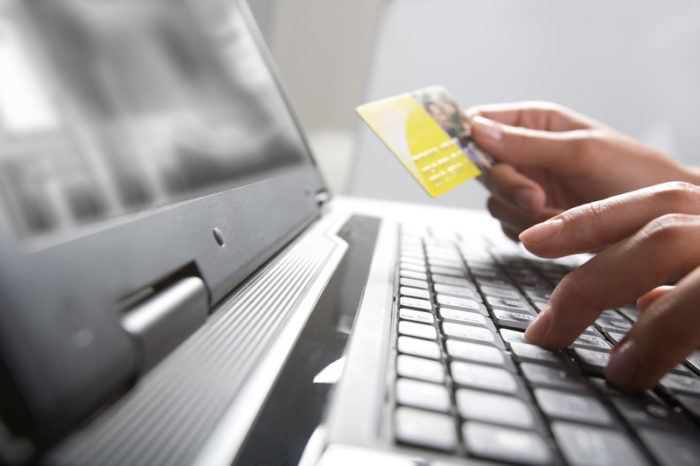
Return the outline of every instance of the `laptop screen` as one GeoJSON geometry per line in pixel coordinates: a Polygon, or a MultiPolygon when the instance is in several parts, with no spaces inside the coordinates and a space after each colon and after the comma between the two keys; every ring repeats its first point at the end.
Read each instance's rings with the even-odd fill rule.
{"type": "Polygon", "coordinates": [[[51,233],[264,180],[296,165],[312,163],[303,140],[234,1],[221,0],[0,0],[0,197],[18,234],[23,237],[51,233]]]}

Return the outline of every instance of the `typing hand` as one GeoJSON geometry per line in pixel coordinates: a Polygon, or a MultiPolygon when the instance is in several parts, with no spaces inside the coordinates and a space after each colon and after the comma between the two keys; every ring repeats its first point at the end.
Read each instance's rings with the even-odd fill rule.
{"type": "Polygon", "coordinates": [[[556,104],[527,102],[514,104],[490,105],[471,108],[467,112],[472,124],[472,134],[477,144],[501,162],[482,176],[482,181],[491,192],[488,207],[492,215],[499,220],[505,233],[514,240],[526,228],[572,207],[632,190],[668,181],[678,180],[693,181],[698,178],[690,171],[677,164],[660,152],[645,146],[595,121],[556,104]]]}
{"type": "Polygon", "coordinates": [[[606,372],[607,379],[614,384],[634,390],[649,388],[700,345],[700,187],[682,182],[670,182],[612,197],[568,210],[523,232],[520,237],[527,249],[540,256],[550,258],[588,251],[601,250],[596,256],[563,278],[552,294],[548,305],[527,330],[525,337],[528,342],[549,348],[566,347],[606,309],[619,307],[636,300],[641,313],[637,322],[622,341],[613,349],[606,372]],[[676,286],[670,287],[664,284],[677,281],[676,286]]]}

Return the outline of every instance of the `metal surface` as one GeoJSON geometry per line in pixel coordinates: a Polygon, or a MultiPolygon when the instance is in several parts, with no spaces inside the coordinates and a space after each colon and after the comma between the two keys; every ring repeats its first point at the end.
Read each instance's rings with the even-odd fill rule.
{"type": "Polygon", "coordinates": [[[206,321],[209,309],[206,288],[204,282],[198,277],[186,277],[179,280],[165,289],[127,311],[121,320],[123,327],[136,342],[140,353],[140,366],[143,371],[151,368],[206,321]]]}
{"type": "Polygon", "coordinates": [[[287,355],[345,250],[345,244],[333,235],[343,218],[335,216],[317,224],[243,286],[241,290],[225,301],[203,327],[144,378],[122,399],[53,451],[46,459],[46,464],[149,464],[228,464],[257,412],[287,355]]]}
{"type": "Polygon", "coordinates": [[[383,410],[387,359],[384,355],[388,355],[390,326],[392,316],[394,267],[397,248],[398,228],[397,223],[384,221],[380,230],[364,295],[348,346],[346,362],[342,379],[337,387],[335,399],[341,401],[332,405],[329,414],[328,434],[330,441],[340,437],[347,442],[369,445],[375,444],[380,438],[379,431],[383,410]]]}
{"type": "Polygon", "coordinates": [[[349,245],[347,251],[327,284],[268,396],[235,459],[234,466],[298,464],[304,455],[308,458],[309,442],[314,443],[313,438],[322,439],[320,433],[326,415],[330,396],[342,375],[346,349],[365,288],[367,278],[374,253],[381,220],[376,217],[352,215],[335,234],[349,245]]]}

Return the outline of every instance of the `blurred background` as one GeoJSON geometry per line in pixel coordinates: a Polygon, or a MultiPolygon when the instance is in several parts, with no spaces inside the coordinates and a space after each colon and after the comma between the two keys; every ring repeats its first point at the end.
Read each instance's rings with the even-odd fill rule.
{"type": "Polygon", "coordinates": [[[439,0],[250,0],[251,7],[268,43],[296,111],[311,141],[317,160],[333,193],[466,207],[483,208],[486,193],[477,182],[468,182],[436,200],[429,198],[371,132],[363,126],[353,111],[357,104],[433,84],[445,85],[465,108],[475,104],[524,100],[548,100],[562,103],[659,148],[685,163],[700,164],[700,1],[678,0],[672,2],[631,0],[572,2],[553,0],[439,0]]]}

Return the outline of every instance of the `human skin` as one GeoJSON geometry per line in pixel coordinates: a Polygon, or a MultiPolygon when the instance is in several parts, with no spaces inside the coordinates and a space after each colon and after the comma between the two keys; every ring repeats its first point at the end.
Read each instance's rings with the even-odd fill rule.
{"type": "Polygon", "coordinates": [[[660,152],[639,143],[599,123],[560,106],[546,103],[521,103],[475,107],[468,111],[475,142],[501,162],[481,180],[493,193],[488,202],[489,211],[501,222],[504,232],[512,238],[522,240],[525,247],[537,255],[552,258],[583,252],[598,251],[595,257],[565,277],[554,290],[547,306],[526,331],[526,341],[549,348],[567,347],[603,310],[617,307],[637,300],[642,315],[631,331],[612,351],[606,374],[609,381],[624,388],[640,390],[653,386],[659,379],[700,345],[700,314],[697,310],[700,294],[700,179],[695,169],[681,166],[660,152]],[[670,287],[664,285],[675,280],[678,285],[670,287]]]}

